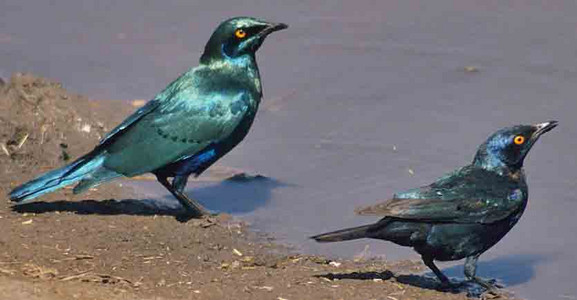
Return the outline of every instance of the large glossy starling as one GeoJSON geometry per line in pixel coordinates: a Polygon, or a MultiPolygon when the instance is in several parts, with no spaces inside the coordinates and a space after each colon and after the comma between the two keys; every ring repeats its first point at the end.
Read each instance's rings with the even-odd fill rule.
{"type": "Polygon", "coordinates": [[[493,134],[480,146],[472,163],[442,177],[430,185],[410,190],[394,195],[393,199],[373,206],[356,210],[361,215],[383,216],[377,223],[323,234],[311,237],[319,242],[332,242],[366,238],[387,240],[403,246],[411,247],[420,254],[424,263],[433,271],[444,286],[449,286],[451,281],[434,265],[434,260],[449,261],[466,258],[464,271],[466,278],[490,290],[494,290],[493,283],[476,277],[476,266],[479,256],[498,242],[517,222],[525,210],[528,198],[528,190],[523,169],[523,162],[527,154],[541,135],[557,126],[556,120],[534,125],[522,125],[502,129],[493,134]]]}
{"type": "Polygon", "coordinates": [[[10,194],[11,201],[24,203],[41,195],[75,183],[74,193],[79,193],[89,188],[118,177],[130,177],[149,172],[155,174],[159,182],[174,195],[193,217],[206,214],[206,210],[197,202],[182,193],[190,174],[199,175],[243,140],[252,124],[262,96],[261,82],[255,57],[255,53],[270,33],[287,28],[286,24],[269,22],[247,17],[238,17],[224,21],[216,28],[205,47],[198,66],[180,76],[144,106],[131,115],[103,138],[92,151],[64,167],[47,173],[14,189],[10,194]]]}

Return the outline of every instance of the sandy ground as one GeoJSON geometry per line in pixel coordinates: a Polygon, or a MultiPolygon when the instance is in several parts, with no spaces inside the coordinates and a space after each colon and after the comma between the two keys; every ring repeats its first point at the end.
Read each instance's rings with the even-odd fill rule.
{"type": "MultiPolygon", "coordinates": [[[[68,188],[43,197],[36,202],[17,207],[6,201],[0,203],[0,223],[3,229],[0,238],[0,294],[5,299],[276,299],[391,299],[467,299],[467,291],[440,292],[434,279],[418,275],[425,270],[419,262],[390,263],[360,256],[356,259],[332,261],[328,258],[302,255],[274,242],[272,238],[253,234],[242,221],[228,215],[181,222],[178,216],[184,212],[173,208],[164,209],[152,206],[135,191],[122,186],[124,181],[116,181],[75,197],[68,188]]],[[[102,101],[94,102],[83,97],[67,93],[59,84],[29,75],[16,74],[0,87],[0,166],[0,193],[6,195],[10,189],[42,172],[61,165],[91,149],[101,136],[135,108],[126,102],[102,101]]]]}

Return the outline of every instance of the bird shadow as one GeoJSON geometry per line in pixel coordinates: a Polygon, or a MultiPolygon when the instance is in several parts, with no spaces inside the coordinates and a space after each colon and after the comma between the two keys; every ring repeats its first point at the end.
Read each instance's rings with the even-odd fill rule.
{"type": "Polygon", "coordinates": [[[331,273],[316,275],[313,277],[321,278],[325,278],[331,280],[343,280],[347,279],[354,280],[388,280],[394,277],[394,273],[388,270],[380,272],[373,272],[375,271],[367,272],[363,272],[341,273],[331,273]]]}
{"type": "Polygon", "coordinates": [[[421,275],[395,275],[391,270],[387,270],[380,272],[373,272],[375,271],[365,272],[339,273],[328,273],[314,276],[318,278],[325,278],[331,280],[344,280],[348,279],[351,280],[374,281],[381,280],[386,281],[390,280],[424,289],[434,290],[446,292],[457,293],[463,292],[463,290],[455,289],[446,289],[441,287],[440,283],[436,279],[421,275]]]}
{"type": "MultiPolygon", "coordinates": [[[[221,181],[216,184],[198,188],[191,188],[186,192],[197,200],[209,210],[217,212],[223,212],[231,214],[239,214],[248,213],[253,211],[268,204],[272,197],[272,191],[277,188],[291,185],[271,178],[261,176],[249,179],[233,178],[221,181]]],[[[170,194],[164,199],[171,199],[170,194]]]]}
{"type": "Polygon", "coordinates": [[[54,212],[71,212],[83,215],[138,215],[145,216],[158,215],[179,216],[187,213],[182,207],[177,204],[174,206],[167,206],[153,199],[129,199],[117,200],[113,199],[103,200],[94,200],[88,199],[79,201],[67,201],[63,200],[50,202],[44,202],[40,201],[13,206],[12,210],[19,213],[34,213],[38,214],[54,212]]]}
{"type": "MultiPolygon", "coordinates": [[[[518,254],[514,255],[501,256],[487,261],[479,261],[477,265],[477,276],[484,278],[491,278],[496,276],[497,281],[506,286],[513,286],[529,282],[535,275],[535,266],[545,261],[547,257],[543,255],[533,254],[518,254]]],[[[463,265],[461,264],[443,269],[443,273],[449,277],[463,277],[463,265]]],[[[432,271],[426,274],[432,276],[433,275],[432,271]]]]}
{"type": "MultiPolygon", "coordinates": [[[[465,281],[463,277],[463,265],[458,265],[443,269],[443,273],[450,278],[455,287],[449,288],[443,287],[432,272],[426,272],[422,274],[395,274],[388,270],[381,272],[329,273],[314,276],[333,280],[337,279],[341,280],[345,279],[358,280],[394,280],[400,283],[409,285],[423,289],[440,291],[454,294],[465,293],[470,297],[480,297],[486,290],[476,284],[465,281]]],[[[544,255],[527,254],[511,255],[499,257],[488,261],[482,261],[478,263],[478,276],[483,277],[490,277],[498,274],[497,282],[507,287],[518,285],[530,281],[535,275],[535,266],[546,259],[544,255]]]]}
{"type": "MultiPolygon", "coordinates": [[[[89,199],[78,201],[67,201],[63,200],[48,202],[41,201],[12,206],[12,210],[19,213],[34,213],[38,214],[54,212],[71,212],[83,215],[131,215],[148,216],[159,215],[174,216],[180,221],[188,221],[187,212],[174,197],[169,195],[154,199],[119,199],[97,200],[89,199]]],[[[192,190],[195,198],[213,212],[242,213],[249,212],[269,202],[271,197],[271,190],[277,187],[285,185],[276,180],[264,177],[256,177],[247,179],[228,179],[213,185],[192,190]]]]}

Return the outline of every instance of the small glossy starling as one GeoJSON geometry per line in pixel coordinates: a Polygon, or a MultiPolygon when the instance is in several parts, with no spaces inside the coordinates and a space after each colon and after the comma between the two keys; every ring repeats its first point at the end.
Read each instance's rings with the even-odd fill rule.
{"type": "Polygon", "coordinates": [[[360,215],[382,216],[380,220],[373,224],[327,233],[311,237],[319,242],[332,242],[366,238],[386,240],[404,246],[411,247],[421,255],[423,261],[434,273],[444,286],[450,286],[450,280],[434,265],[434,260],[449,261],[466,258],[464,272],[467,279],[480,285],[489,290],[495,290],[494,283],[475,276],[478,257],[502,239],[517,222],[526,208],[528,197],[528,190],[523,169],[524,159],[536,141],[545,133],[557,126],[557,121],[549,121],[541,124],[516,126],[502,129],[493,134],[479,147],[472,163],[442,177],[430,185],[399,193],[386,202],[357,210],[360,215]]]}

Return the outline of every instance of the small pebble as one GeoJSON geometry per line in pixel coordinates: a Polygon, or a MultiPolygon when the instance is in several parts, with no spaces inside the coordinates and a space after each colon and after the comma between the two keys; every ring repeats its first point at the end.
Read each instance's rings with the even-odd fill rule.
{"type": "Polygon", "coordinates": [[[328,264],[334,267],[338,267],[343,263],[332,261],[328,264]]]}

